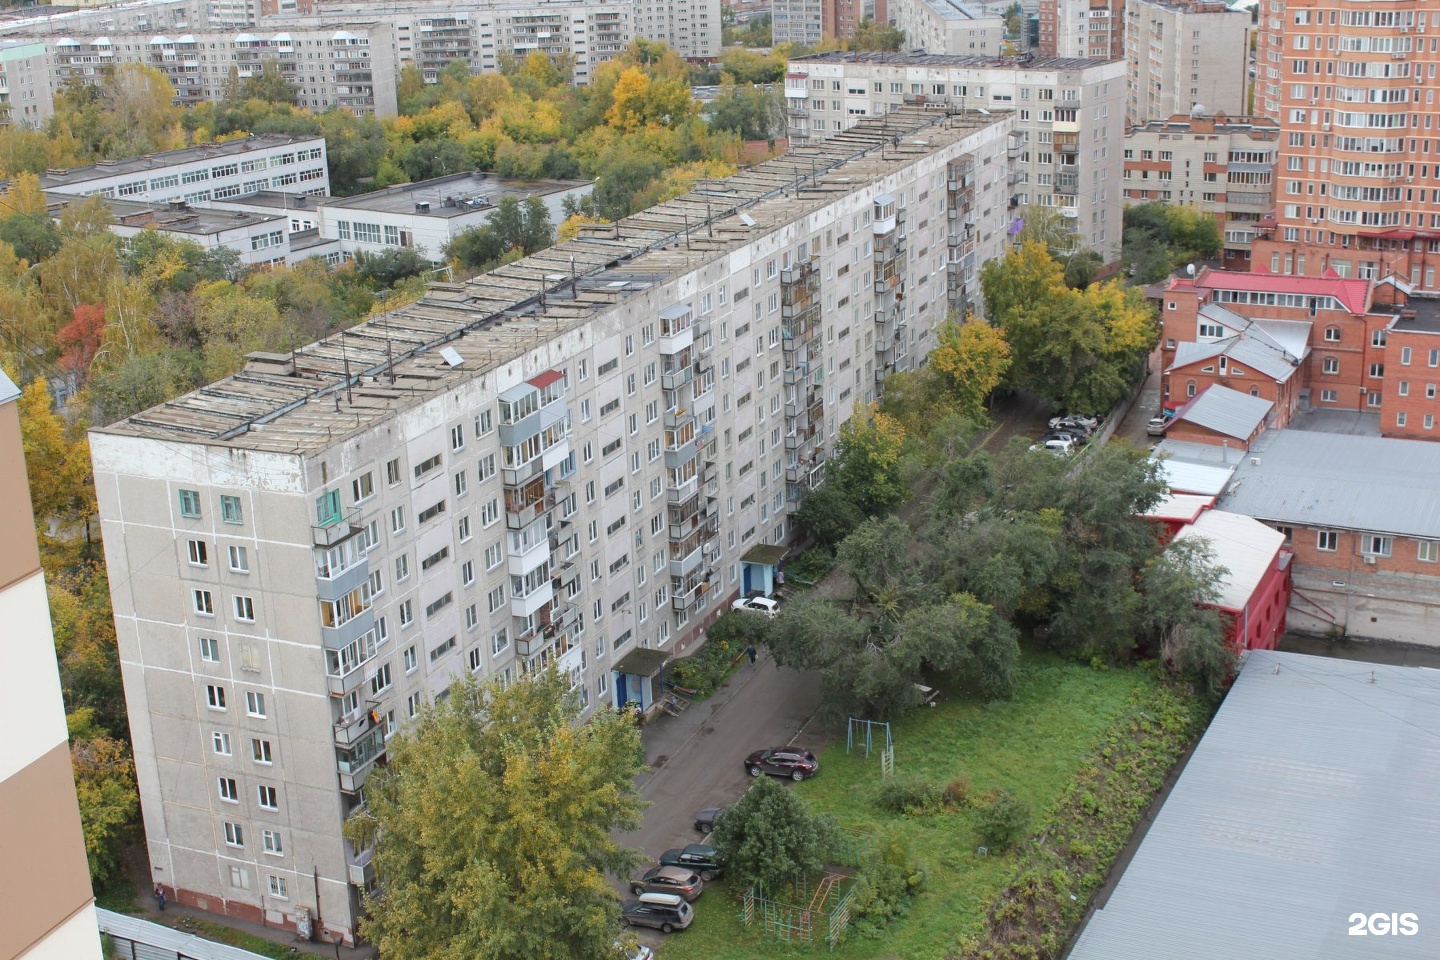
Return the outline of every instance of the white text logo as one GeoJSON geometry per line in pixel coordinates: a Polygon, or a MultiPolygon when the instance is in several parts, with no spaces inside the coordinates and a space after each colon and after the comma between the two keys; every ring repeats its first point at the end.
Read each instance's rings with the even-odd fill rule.
{"type": "Polygon", "coordinates": [[[1413,936],[1419,933],[1418,916],[1413,913],[1377,913],[1368,915],[1358,912],[1350,915],[1348,919],[1349,926],[1348,933],[1352,936],[1374,935],[1378,936],[1393,935],[1413,936]]]}

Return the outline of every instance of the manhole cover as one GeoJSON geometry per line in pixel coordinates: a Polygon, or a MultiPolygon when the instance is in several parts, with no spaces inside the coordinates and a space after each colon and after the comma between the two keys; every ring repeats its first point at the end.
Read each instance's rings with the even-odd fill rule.
{"type": "Polygon", "coordinates": [[[668,755],[659,755],[651,765],[654,768],[658,768],[664,766],[669,759],[668,755]]]}

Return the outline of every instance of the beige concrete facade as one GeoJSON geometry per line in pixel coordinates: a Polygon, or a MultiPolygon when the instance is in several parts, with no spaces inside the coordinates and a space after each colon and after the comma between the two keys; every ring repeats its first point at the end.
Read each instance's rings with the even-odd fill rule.
{"type": "Polygon", "coordinates": [[[797,170],[793,153],[462,284],[435,284],[422,302],[294,354],[253,356],[243,377],[178,400],[91,434],[91,444],[152,870],[184,903],[284,926],[307,907],[323,929],[352,937],[361,890],[374,880],[367,851],[352,850],[339,835],[390,735],[462,674],[513,680],[551,663],[567,674],[588,711],[655,699],[654,677],[631,666],[636,649],[692,653],[706,625],[742,591],[769,591],[774,565],[750,551],[790,541],[790,520],[856,405],[873,401],[886,374],[919,364],[952,303],[951,255],[979,237],[1004,238],[1004,193],[975,190],[975,173],[1006,170],[1007,126],[997,117],[952,121],[911,111],[808,150],[815,168],[797,170]]]}
{"type": "Polygon", "coordinates": [[[1039,30],[1039,55],[1043,57],[1072,58],[1086,58],[1104,60],[1124,58],[1123,34],[1126,0],[1040,0],[1038,8],[1039,30]]]}
{"type": "Polygon", "coordinates": [[[819,54],[790,60],[785,89],[791,144],[812,143],[832,138],[867,116],[883,116],[912,102],[935,109],[998,115],[1006,111],[1015,137],[1015,164],[1007,184],[1015,210],[1029,204],[1056,208],[1073,227],[1079,243],[1096,250],[1108,259],[1118,254],[1121,240],[1124,66],[1122,61],[1050,60],[1020,61],[905,54],[819,54]]]}
{"type": "Polygon", "coordinates": [[[1135,124],[1189,114],[1244,116],[1247,110],[1247,77],[1251,18],[1248,11],[1231,10],[1222,3],[1172,3],[1161,0],[1128,0],[1125,7],[1124,47],[1127,64],[1127,122],[1135,124]]]}
{"type": "Polygon", "coordinates": [[[972,56],[998,56],[1004,53],[1003,43],[1005,31],[1004,11],[1008,5],[989,3],[967,3],[960,0],[893,0],[889,6],[894,25],[905,32],[905,47],[910,50],[922,50],[927,53],[972,56]]]}
{"type": "Polygon", "coordinates": [[[7,531],[6,549],[0,552],[0,654],[6,669],[0,673],[0,721],[10,733],[0,741],[0,912],[0,960],[99,960],[101,954],[77,800],[47,596],[37,548],[19,422],[16,386],[0,371],[0,530],[7,531]]]}

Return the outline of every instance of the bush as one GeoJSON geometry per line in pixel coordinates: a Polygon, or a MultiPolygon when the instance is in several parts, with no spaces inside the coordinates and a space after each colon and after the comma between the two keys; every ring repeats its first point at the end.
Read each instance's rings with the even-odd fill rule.
{"type": "Polygon", "coordinates": [[[1031,814],[1030,807],[1007,792],[1002,792],[977,812],[975,820],[983,842],[992,850],[1005,851],[1014,847],[1029,829],[1031,814]]]}
{"type": "Polygon", "coordinates": [[[836,563],[833,551],[823,546],[815,546],[802,552],[797,558],[787,564],[786,572],[788,580],[804,585],[817,583],[830,573],[836,563]]]}
{"type": "Polygon", "coordinates": [[[867,854],[860,865],[851,911],[852,921],[862,935],[874,934],[885,924],[903,915],[913,897],[923,889],[925,878],[924,869],[904,842],[888,842],[867,854]]]}
{"type": "Polygon", "coordinates": [[[945,788],[945,798],[948,803],[954,806],[963,806],[968,797],[970,786],[969,778],[963,775],[952,780],[945,788]]]}
{"type": "Polygon", "coordinates": [[[765,618],[731,611],[722,616],[706,631],[707,640],[694,655],[673,662],[666,669],[667,679],[679,686],[694,690],[694,699],[702,699],[712,694],[727,678],[732,668],[734,659],[751,643],[758,645],[763,641],[765,618]]]}
{"type": "Polygon", "coordinates": [[[728,872],[733,889],[743,889],[757,882],[774,891],[780,890],[800,876],[818,873],[837,844],[839,832],[832,816],[810,813],[800,796],[769,777],[760,777],[716,824],[710,839],[717,856],[728,872]]]}
{"type": "Polygon", "coordinates": [[[899,814],[919,814],[941,805],[945,793],[938,785],[916,776],[892,776],[882,781],[876,797],[877,805],[889,812],[899,814]]]}

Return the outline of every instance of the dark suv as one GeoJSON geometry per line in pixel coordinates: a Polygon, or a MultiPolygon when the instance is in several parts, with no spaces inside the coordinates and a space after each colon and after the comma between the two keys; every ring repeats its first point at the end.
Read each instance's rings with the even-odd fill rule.
{"type": "Polygon", "coordinates": [[[625,925],[646,926],[658,929],[665,933],[669,933],[676,929],[685,929],[693,920],[693,911],[689,903],[678,895],[661,893],[644,893],[635,900],[627,901],[622,907],[621,920],[625,925]]]}
{"type": "Polygon", "coordinates": [[[708,844],[691,844],[681,848],[674,848],[666,851],[659,859],[659,865],[687,868],[699,874],[700,878],[707,882],[718,877],[723,872],[723,867],[716,859],[714,847],[708,844]]]}
{"type": "Polygon", "coordinates": [[[744,762],[747,772],[753,777],[758,777],[763,773],[790,778],[799,781],[818,773],[818,761],[814,754],[802,747],[780,746],[757,751],[749,755],[744,762]]]}

